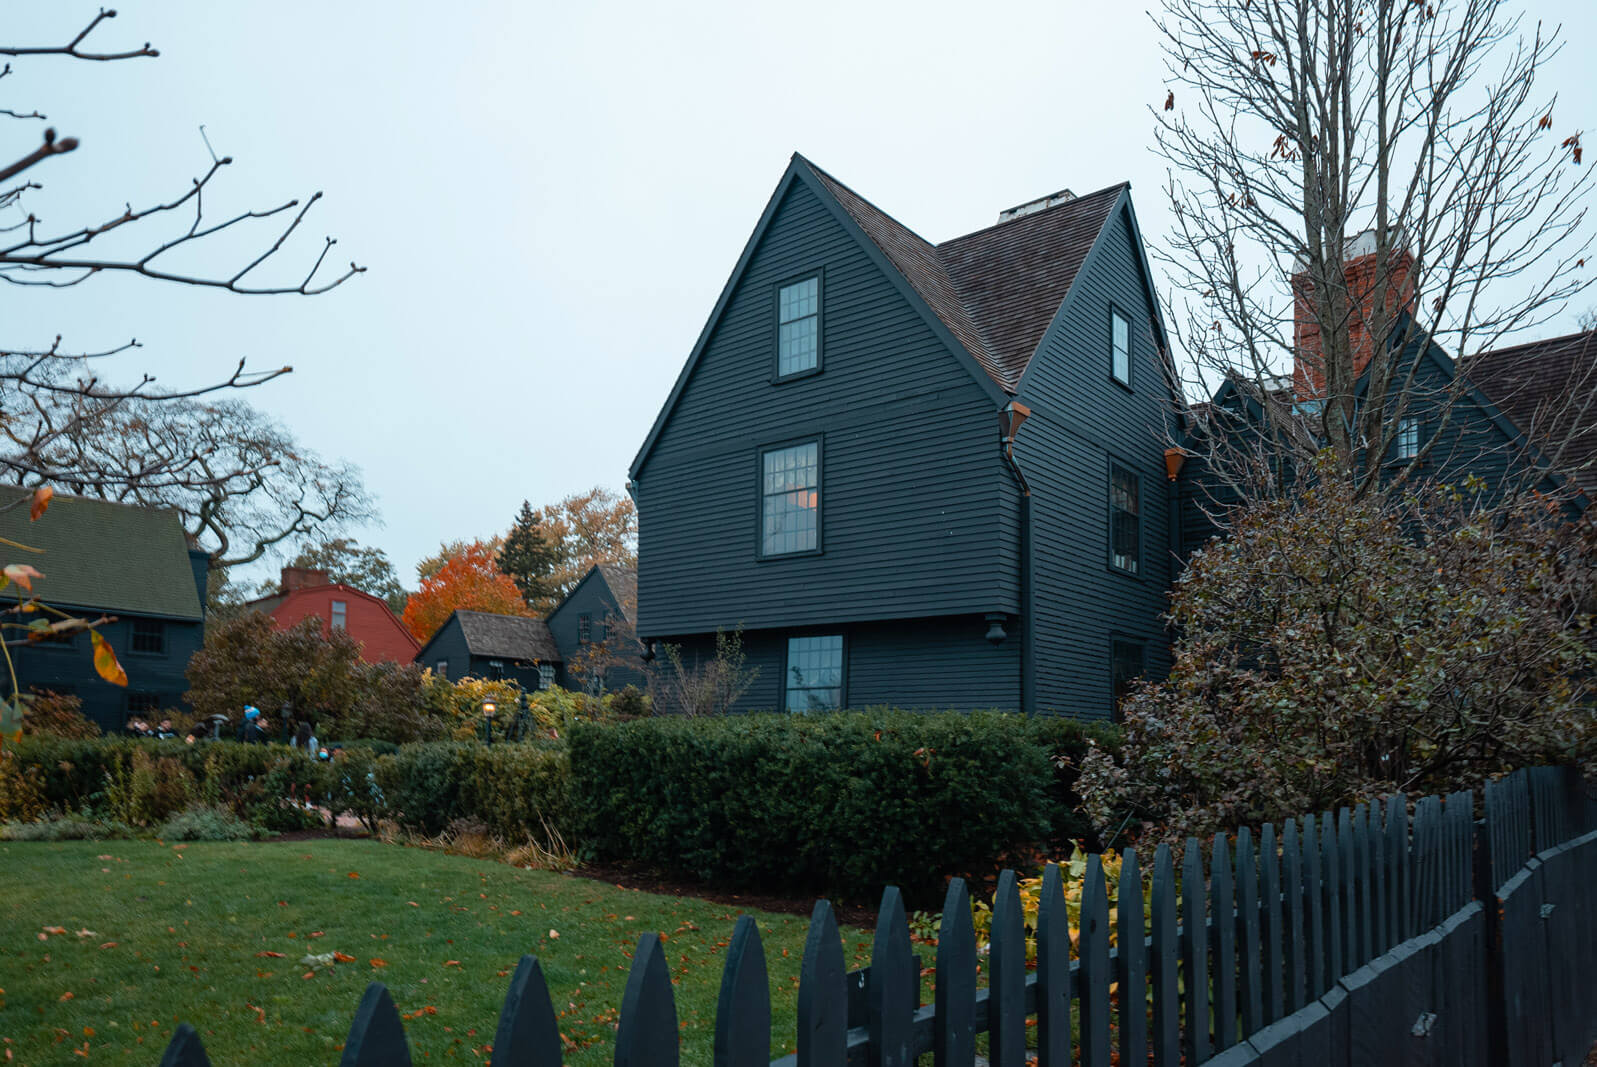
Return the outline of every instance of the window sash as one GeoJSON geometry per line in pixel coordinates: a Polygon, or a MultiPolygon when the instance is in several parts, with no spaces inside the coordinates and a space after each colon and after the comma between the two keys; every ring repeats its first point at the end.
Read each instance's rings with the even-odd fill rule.
{"type": "Polygon", "coordinates": [[[160,654],[165,652],[165,634],[164,623],[158,620],[134,619],[132,625],[130,650],[137,653],[160,654]]]}
{"type": "Polygon", "coordinates": [[[814,369],[818,366],[819,344],[819,275],[778,289],[778,378],[814,369]]]}
{"type": "Polygon", "coordinates": [[[553,687],[555,678],[555,668],[550,665],[544,664],[538,666],[538,689],[543,690],[553,687]]]}
{"type": "Polygon", "coordinates": [[[1413,460],[1419,452],[1420,423],[1417,418],[1405,418],[1400,420],[1395,441],[1395,458],[1399,460],[1413,460]]]}
{"type": "Polygon", "coordinates": [[[762,458],[761,552],[767,556],[813,551],[818,547],[819,481],[819,442],[812,442],[766,451],[762,458]]]}
{"type": "Polygon", "coordinates": [[[1112,465],[1110,487],[1110,559],[1115,567],[1134,574],[1138,573],[1140,565],[1140,497],[1138,476],[1117,465],[1112,465]]]}
{"type": "Polygon", "coordinates": [[[1113,377],[1123,384],[1130,385],[1130,366],[1129,321],[1117,311],[1111,311],[1111,368],[1113,377]]]}
{"type": "Polygon", "coordinates": [[[334,630],[347,630],[347,602],[334,599],[331,603],[330,620],[330,628],[334,630]]]}
{"type": "Polygon", "coordinates": [[[784,706],[788,712],[835,710],[842,706],[844,665],[843,637],[839,634],[788,638],[784,706]]]}

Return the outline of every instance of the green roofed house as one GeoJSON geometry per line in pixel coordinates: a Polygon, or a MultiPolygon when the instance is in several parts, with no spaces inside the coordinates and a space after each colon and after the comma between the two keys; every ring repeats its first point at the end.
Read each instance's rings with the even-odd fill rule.
{"type": "MultiPolygon", "coordinates": [[[[153,715],[161,709],[183,706],[188,660],[203,642],[207,554],[191,547],[175,512],[57,494],[38,522],[29,521],[29,490],[3,486],[0,490],[0,537],[41,551],[31,552],[4,546],[5,563],[28,563],[45,576],[33,580],[33,591],[43,603],[80,618],[115,618],[97,629],[110,642],[130,681],[125,689],[102,680],[94,671],[90,638],[82,632],[10,648],[22,691],[50,691],[79,697],[85,714],[107,731],[120,730],[130,714],[153,715]]],[[[8,599],[28,595],[12,584],[0,596],[8,599]]],[[[7,628],[7,641],[18,640],[21,632],[7,628]]],[[[21,621],[12,613],[5,621],[21,621]]]]}

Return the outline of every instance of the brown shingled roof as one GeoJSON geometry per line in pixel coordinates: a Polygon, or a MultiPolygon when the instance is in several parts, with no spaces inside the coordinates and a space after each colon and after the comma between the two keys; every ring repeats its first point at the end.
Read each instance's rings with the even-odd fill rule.
{"type": "Polygon", "coordinates": [[[1543,449],[1563,448],[1559,466],[1575,470],[1575,480],[1588,497],[1597,498],[1597,329],[1500,349],[1470,358],[1464,365],[1467,376],[1495,404],[1504,415],[1543,449]]]}
{"type": "Polygon", "coordinates": [[[458,621],[470,655],[550,663],[560,661],[560,653],[544,620],[530,617],[502,615],[468,610],[458,610],[454,613],[458,621]]]}
{"type": "Polygon", "coordinates": [[[1126,185],[1116,185],[933,246],[806,159],[805,163],[963,346],[1003,390],[1012,393],[1126,185]]]}
{"type": "Polygon", "coordinates": [[[612,562],[605,562],[597,565],[612,594],[617,600],[624,617],[630,622],[635,622],[637,598],[637,576],[635,568],[612,562]]]}

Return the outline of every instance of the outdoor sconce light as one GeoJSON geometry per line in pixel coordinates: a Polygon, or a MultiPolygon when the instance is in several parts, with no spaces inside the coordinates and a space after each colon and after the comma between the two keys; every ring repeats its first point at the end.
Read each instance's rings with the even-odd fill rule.
{"type": "Polygon", "coordinates": [[[984,638],[996,647],[1004,642],[1008,636],[1003,625],[1005,616],[1001,614],[990,614],[985,618],[989,625],[984,638]]]}
{"type": "Polygon", "coordinates": [[[481,703],[481,709],[485,720],[487,739],[487,744],[491,746],[493,742],[493,721],[497,706],[495,701],[491,698],[484,698],[481,703]]]}
{"type": "Polygon", "coordinates": [[[656,655],[655,642],[651,640],[646,642],[640,657],[643,663],[648,663],[654,660],[656,655]]]}

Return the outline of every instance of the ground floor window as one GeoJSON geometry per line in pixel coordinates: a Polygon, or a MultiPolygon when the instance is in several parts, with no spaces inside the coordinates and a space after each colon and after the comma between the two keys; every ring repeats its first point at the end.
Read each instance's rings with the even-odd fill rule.
{"type": "Polygon", "coordinates": [[[790,637],[787,644],[785,680],[785,709],[790,712],[804,711],[834,710],[841,707],[843,698],[844,644],[842,635],[790,637]]]}
{"type": "Polygon", "coordinates": [[[1119,719],[1122,702],[1130,690],[1131,684],[1144,673],[1144,651],[1142,643],[1116,639],[1111,642],[1112,711],[1114,718],[1119,719]]]}
{"type": "Polygon", "coordinates": [[[540,664],[538,667],[538,689],[542,690],[552,688],[555,683],[555,669],[552,665],[540,664]]]}

